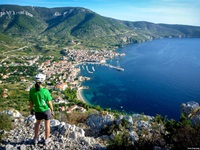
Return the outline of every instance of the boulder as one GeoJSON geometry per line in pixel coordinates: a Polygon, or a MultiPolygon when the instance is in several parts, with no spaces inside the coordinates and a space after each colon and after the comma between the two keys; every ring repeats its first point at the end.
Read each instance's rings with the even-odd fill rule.
{"type": "Polygon", "coordinates": [[[90,128],[93,132],[98,134],[105,126],[105,125],[109,125],[113,123],[114,119],[114,116],[110,114],[103,115],[100,113],[96,113],[98,114],[91,114],[87,120],[86,123],[90,128]]]}
{"type": "Polygon", "coordinates": [[[193,101],[185,103],[184,102],[181,106],[181,112],[187,117],[191,120],[192,125],[200,125],[200,108],[198,103],[193,101]]]}
{"type": "Polygon", "coordinates": [[[191,120],[192,125],[200,125],[200,109],[198,109],[198,110],[195,114],[191,116],[190,120],[191,120]]]}
{"type": "Polygon", "coordinates": [[[29,116],[25,118],[25,122],[28,123],[36,123],[36,119],[34,115],[29,115],[29,116]]]}
{"type": "Polygon", "coordinates": [[[61,135],[64,135],[62,136],[67,137],[70,131],[70,129],[71,125],[67,124],[63,125],[59,130],[61,135]]]}
{"type": "Polygon", "coordinates": [[[7,146],[6,144],[5,150],[8,150],[13,149],[14,146],[9,144],[7,146]]]}
{"type": "Polygon", "coordinates": [[[146,121],[147,120],[151,121],[155,118],[152,116],[151,116],[140,114],[133,114],[132,117],[133,120],[144,120],[144,117],[146,121]]]}
{"type": "Polygon", "coordinates": [[[14,109],[9,109],[11,110],[6,110],[1,113],[6,114],[7,114],[11,116],[13,118],[19,118],[23,116],[18,112],[18,111],[14,109]]]}
{"type": "Polygon", "coordinates": [[[150,131],[151,129],[151,125],[148,121],[140,120],[135,122],[137,128],[141,130],[144,129],[150,131]]]}
{"type": "MultiPolygon", "coordinates": [[[[87,146],[91,145],[91,140],[92,142],[91,137],[82,137],[78,139],[80,140],[79,141],[83,144],[87,146]]],[[[96,141],[95,140],[95,142],[96,142],[96,141]]]]}
{"type": "Polygon", "coordinates": [[[65,122],[60,122],[59,127],[58,125],[58,130],[61,131],[62,131],[63,127],[64,128],[66,124],[65,122]]]}
{"type": "Polygon", "coordinates": [[[189,116],[192,112],[194,110],[198,108],[199,108],[199,104],[197,102],[191,101],[190,102],[184,103],[181,105],[181,109],[182,113],[186,116],[189,116]]]}
{"type": "Polygon", "coordinates": [[[125,116],[121,115],[117,118],[116,123],[119,124],[124,117],[125,116]]]}
{"type": "Polygon", "coordinates": [[[83,129],[79,128],[78,127],[77,131],[81,137],[84,137],[85,135],[85,131],[83,129]]]}
{"type": "Polygon", "coordinates": [[[60,124],[60,122],[59,121],[55,119],[51,119],[50,122],[50,126],[52,127],[61,125],[60,124]]]}
{"type": "Polygon", "coordinates": [[[70,132],[68,137],[72,139],[73,140],[77,140],[78,136],[76,132],[70,132]]]}
{"type": "Polygon", "coordinates": [[[130,137],[133,143],[139,140],[139,138],[138,134],[134,131],[130,131],[129,134],[130,137]]]}
{"type": "Polygon", "coordinates": [[[26,145],[22,144],[20,147],[20,150],[26,150],[26,145]]]}
{"type": "Polygon", "coordinates": [[[70,130],[74,132],[76,130],[76,126],[75,125],[71,125],[70,130]]]}
{"type": "Polygon", "coordinates": [[[133,120],[131,116],[125,116],[124,119],[131,125],[133,125],[133,120]]]}

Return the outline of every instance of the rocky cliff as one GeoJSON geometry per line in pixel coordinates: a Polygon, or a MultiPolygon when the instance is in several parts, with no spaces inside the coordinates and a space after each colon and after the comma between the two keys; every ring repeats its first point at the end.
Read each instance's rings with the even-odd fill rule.
{"type": "Polygon", "coordinates": [[[200,107],[198,103],[193,101],[185,103],[184,102],[181,106],[181,110],[183,114],[191,120],[192,125],[200,125],[200,107]]]}
{"type": "MultiPolygon", "coordinates": [[[[52,141],[49,145],[45,146],[39,142],[37,145],[33,145],[32,140],[34,133],[34,124],[36,121],[34,116],[30,116],[26,117],[22,116],[18,111],[14,110],[9,110],[2,112],[8,114],[12,117],[14,124],[14,129],[8,132],[3,130],[5,137],[0,145],[2,149],[10,150],[11,149],[23,149],[21,150],[30,149],[55,149],[53,150],[60,149],[82,149],[80,150],[87,149],[106,149],[109,140],[113,139],[117,132],[124,132],[119,130],[110,134],[102,134],[101,131],[106,129],[104,127],[110,127],[114,122],[117,126],[125,120],[128,124],[129,135],[132,141],[135,142],[139,140],[139,135],[136,133],[140,130],[146,130],[150,132],[153,131],[152,126],[153,121],[153,117],[143,115],[135,114],[131,116],[127,116],[121,115],[117,117],[107,113],[95,113],[90,115],[85,123],[87,127],[83,129],[75,125],[72,125],[53,119],[50,121],[51,127],[51,135],[52,141]]],[[[44,121],[40,128],[39,140],[42,140],[44,137],[44,121]]]]}
{"type": "MultiPolygon", "coordinates": [[[[116,137],[121,134],[123,138],[128,138],[128,142],[124,144],[131,144],[132,148],[136,149],[141,148],[141,145],[149,147],[151,149],[173,149],[173,147],[177,145],[170,146],[170,144],[167,144],[169,137],[174,133],[167,131],[166,124],[174,122],[173,119],[167,123],[163,123],[164,120],[160,119],[158,116],[154,117],[140,114],[126,115],[119,115],[113,114],[106,112],[99,112],[91,113],[85,123],[80,126],[76,125],[68,124],[64,122],[60,122],[59,120],[53,119],[50,121],[51,131],[51,136],[52,141],[46,146],[39,142],[36,146],[32,142],[34,134],[34,130],[35,116],[29,116],[25,117],[21,115],[18,111],[14,110],[6,110],[0,113],[9,114],[12,119],[14,124],[14,128],[10,131],[0,130],[0,133],[4,133],[4,137],[0,143],[0,149],[10,150],[11,149],[19,149],[23,150],[36,149],[51,149],[55,150],[66,149],[77,149],[84,150],[95,149],[106,149],[112,140],[116,140],[116,137]]],[[[199,104],[195,102],[188,102],[181,105],[181,109],[182,113],[186,115],[191,121],[193,126],[200,125],[200,121],[199,104]]],[[[42,140],[44,137],[44,122],[40,126],[39,140],[42,140]]],[[[187,128],[180,126],[177,128],[184,129],[186,133],[187,128]]]]}

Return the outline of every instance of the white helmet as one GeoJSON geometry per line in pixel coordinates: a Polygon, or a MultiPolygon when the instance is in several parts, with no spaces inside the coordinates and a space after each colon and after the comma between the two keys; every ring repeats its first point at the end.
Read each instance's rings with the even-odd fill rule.
{"type": "Polygon", "coordinates": [[[46,77],[44,74],[38,73],[40,74],[35,75],[34,80],[37,82],[41,82],[41,83],[45,81],[46,77]]]}

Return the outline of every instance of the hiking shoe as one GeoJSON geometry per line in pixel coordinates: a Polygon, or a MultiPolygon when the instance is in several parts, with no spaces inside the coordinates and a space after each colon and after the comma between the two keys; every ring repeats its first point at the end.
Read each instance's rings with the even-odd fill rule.
{"type": "Polygon", "coordinates": [[[51,142],[51,138],[49,138],[45,140],[44,143],[46,145],[51,142]]]}
{"type": "Polygon", "coordinates": [[[33,144],[36,144],[34,145],[38,144],[38,139],[36,138],[33,139],[33,144]]]}

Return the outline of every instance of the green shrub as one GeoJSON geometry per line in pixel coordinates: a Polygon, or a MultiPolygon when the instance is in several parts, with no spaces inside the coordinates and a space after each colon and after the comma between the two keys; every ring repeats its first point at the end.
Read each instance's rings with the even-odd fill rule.
{"type": "MultiPolygon", "coordinates": [[[[5,114],[0,114],[0,131],[4,130],[8,131],[12,129],[12,121],[9,115],[5,114]]],[[[3,132],[0,132],[0,142],[2,140],[3,136],[3,132]]]]}
{"type": "Polygon", "coordinates": [[[0,114],[0,119],[1,117],[0,122],[0,130],[5,130],[9,131],[12,127],[12,121],[9,115],[5,114],[0,114]]]}
{"type": "Polygon", "coordinates": [[[157,114],[156,115],[154,118],[154,121],[158,123],[159,125],[161,123],[162,124],[166,121],[166,117],[162,117],[161,115],[157,114]]]}
{"type": "Polygon", "coordinates": [[[108,148],[110,150],[123,150],[121,149],[126,150],[134,150],[135,148],[135,147],[130,138],[128,132],[121,132],[117,134],[112,141],[110,141],[108,148]]]}
{"type": "Polygon", "coordinates": [[[181,114],[180,119],[180,123],[182,127],[187,126],[191,127],[191,121],[183,114],[181,114]]]}

